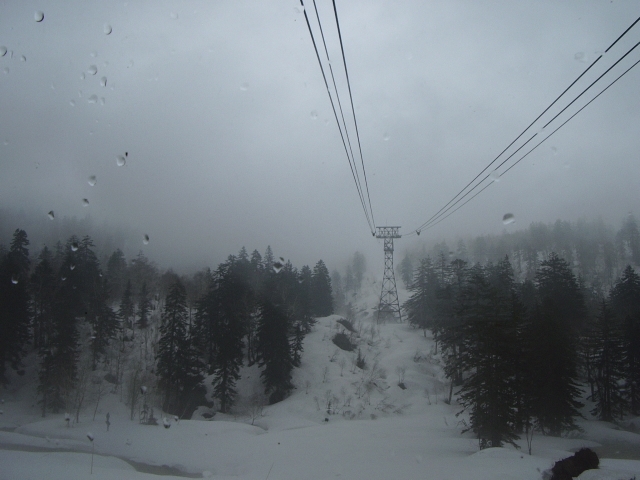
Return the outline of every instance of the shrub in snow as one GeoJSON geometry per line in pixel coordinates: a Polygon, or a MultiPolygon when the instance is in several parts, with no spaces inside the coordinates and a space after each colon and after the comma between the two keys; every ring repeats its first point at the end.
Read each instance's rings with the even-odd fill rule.
{"type": "Polygon", "coordinates": [[[358,349],[358,353],[355,364],[356,364],[357,367],[363,370],[366,368],[366,363],[365,358],[366,357],[362,356],[360,349],[358,349]]]}
{"type": "Polygon", "coordinates": [[[332,340],[334,344],[343,350],[348,351],[352,351],[355,349],[355,345],[351,343],[349,337],[344,333],[340,332],[335,335],[332,340]]]}

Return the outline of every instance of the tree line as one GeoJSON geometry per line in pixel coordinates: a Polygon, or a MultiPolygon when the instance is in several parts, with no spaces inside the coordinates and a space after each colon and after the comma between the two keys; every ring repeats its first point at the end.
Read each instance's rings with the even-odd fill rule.
{"type": "Polygon", "coordinates": [[[506,257],[496,263],[471,264],[461,259],[449,261],[442,254],[434,261],[429,257],[422,259],[416,269],[409,287],[412,296],[403,306],[411,325],[432,333],[442,358],[446,375],[450,380],[449,403],[455,390],[462,408],[468,415],[464,431],[472,431],[478,438],[481,448],[513,443],[523,435],[530,441],[533,430],[552,435],[579,429],[575,419],[581,415],[583,387],[594,406],[591,413],[600,419],[609,421],[640,413],[640,277],[630,265],[626,267],[607,295],[586,286],[582,278],[575,275],[570,264],[552,251],[540,262],[533,278],[516,282],[512,262],[506,257]]]}
{"type": "Polygon", "coordinates": [[[413,270],[417,267],[421,259],[430,256],[434,259],[443,254],[448,262],[458,258],[471,263],[485,264],[490,261],[496,262],[508,255],[511,261],[516,281],[533,280],[542,260],[553,251],[570,264],[575,273],[581,277],[583,282],[604,295],[608,292],[627,264],[640,265],[640,229],[637,221],[632,214],[627,214],[617,229],[600,219],[588,220],[583,219],[573,222],[558,220],[553,223],[534,222],[526,228],[512,232],[506,231],[499,235],[487,235],[464,238],[453,242],[440,241],[430,246],[423,244],[421,248],[407,252],[398,265],[398,274],[407,286],[412,280],[413,270]]]}
{"type": "Polygon", "coordinates": [[[243,365],[259,364],[265,393],[270,403],[280,401],[291,392],[293,368],[300,365],[304,337],[314,325],[314,317],[333,314],[331,278],[323,261],[297,270],[289,261],[275,259],[269,246],[263,256],[256,250],[250,256],[244,247],[237,255],[231,255],[213,271],[207,268],[190,277],[177,275],[170,270],[163,273],[141,253],[128,263],[120,249],[112,253],[103,272],[91,238],[71,236],[64,245],[59,241],[52,251],[45,245],[33,265],[29,255],[29,241],[25,230],[16,229],[8,250],[0,245],[0,384],[9,383],[8,369],[24,374],[22,359],[34,349],[39,359],[38,392],[43,414],[72,408],[84,394],[78,393],[87,377],[86,371],[107,371],[115,390],[123,391],[125,380],[133,417],[142,381],[153,387],[165,412],[188,418],[196,407],[207,403],[204,380],[210,377],[218,410],[228,412],[237,397],[236,383],[243,365]]]}

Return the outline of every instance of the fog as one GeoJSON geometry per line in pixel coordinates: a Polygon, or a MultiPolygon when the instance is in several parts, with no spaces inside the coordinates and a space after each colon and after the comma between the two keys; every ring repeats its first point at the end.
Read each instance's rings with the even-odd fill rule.
{"type": "MultiPolygon", "coordinates": [[[[130,255],[140,250],[163,266],[182,269],[214,265],[243,246],[263,252],[267,245],[297,266],[324,259],[330,269],[358,250],[366,254],[370,267],[382,270],[382,243],[372,237],[359,200],[300,2],[275,0],[267,2],[156,1],[152,2],[21,1],[0,3],[0,45],[8,50],[0,59],[0,204],[3,209],[23,210],[47,225],[72,217],[133,232],[125,247],[130,255]],[[39,10],[45,14],[41,23],[33,17],[39,10]]],[[[640,15],[636,2],[470,2],[368,1],[336,1],[375,224],[400,226],[408,234],[432,216],[489,163],[640,15]]],[[[601,217],[615,225],[627,211],[638,212],[640,97],[640,70],[637,66],[496,183],[434,228],[396,242],[397,250],[427,239],[489,233],[526,227],[532,222],[601,217]],[[517,222],[506,226],[501,222],[505,213],[513,213],[517,222]]],[[[331,2],[316,0],[344,107],[349,104],[331,2]]],[[[583,79],[571,99],[640,40],[639,23],[583,79]]],[[[636,49],[559,120],[564,121],[640,57],[636,49]]],[[[305,1],[307,14],[313,22],[312,3],[305,1]]]]}

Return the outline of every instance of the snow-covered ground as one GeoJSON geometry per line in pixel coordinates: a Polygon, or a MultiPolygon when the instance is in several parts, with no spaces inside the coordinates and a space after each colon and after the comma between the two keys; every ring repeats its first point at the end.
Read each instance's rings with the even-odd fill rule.
{"type": "MultiPolygon", "coordinates": [[[[404,324],[375,325],[373,311],[361,308],[358,316],[359,344],[367,365],[365,371],[354,366],[355,353],[340,351],[330,340],[340,328],[337,315],[320,319],[305,341],[302,366],[294,372],[295,391],[281,403],[261,409],[254,404],[261,385],[257,366],[244,369],[235,415],[217,415],[211,420],[171,421],[171,427],[148,426],[129,420],[129,410],[115,393],[101,399],[94,422],[95,404],[87,406],[78,423],[67,427],[63,414],[41,418],[35,398],[34,368],[5,391],[0,420],[0,479],[149,479],[161,474],[166,478],[197,477],[256,479],[492,479],[538,479],[556,461],[584,445],[601,449],[611,456],[633,457],[637,460],[601,458],[601,469],[585,472],[580,480],[640,478],[640,436],[601,422],[586,420],[581,423],[586,432],[579,438],[534,437],[531,457],[523,438],[520,451],[511,447],[479,450],[477,441],[469,434],[461,435],[459,406],[443,402],[449,395],[432,339],[404,324]],[[88,431],[93,433],[95,454],[92,460],[88,431]],[[105,415],[110,413],[111,428],[106,432],[105,415]]],[[[360,305],[375,305],[375,292],[361,298],[360,305]]]]}

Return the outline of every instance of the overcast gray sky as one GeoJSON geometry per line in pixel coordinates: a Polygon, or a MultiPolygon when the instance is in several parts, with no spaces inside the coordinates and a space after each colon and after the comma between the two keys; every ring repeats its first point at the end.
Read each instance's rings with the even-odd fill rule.
{"type": "MultiPolygon", "coordinates": [[[[0,59],[0,204],[4,208],[25,207],[41,213],[43,223],[52,209],[58,217],[90,215],[97,223],[127,224],[139,235],[140,245],[128,245],[129,252],[140,249],[165,267],[213,266],[243,246],[263,252],[267,244],[298,266],[324,258],[330,268],[358,249],[368,256],[372,269],[382,268],[382,245],[370,235],[298,0],[105,2],[24,0],[0,2],[0,45],[8,50],[0,59]],[[117,156],[127,153],[125,166],[117,166],[117,156]],[[44,21],[35,21],[37,11],[44,12],[44,21]],[[150,235],[149,245],[142,245],[142,235],[150,235]],[[95,187],[87,183],[90,175],[96,175],[95,187]]],[[[608,46],[640,15],[637,1],[440,1],[336,0],[376,225],[400,225],[406,234],[428,219],[499,153],[608,46]]],[[[639,212],[640,65],[484,193],[435,228],[396,243],[398,251],[424,238],[499,232],[528,226],[531,222],[601,216],[615,225],[627,211],[639,212]],[[504,213],[514,213],[517,223],[505,227],[502,223],[504,213]]],[[[317,0],[343,104],[348,102],[330,0],[317,0]]],[[[586,86],[640,39],[639,23],[601,60],[581,85],[586,86]]],[[[640,58],[640,47],[624,61],[625,69],[640,58]]]]}

